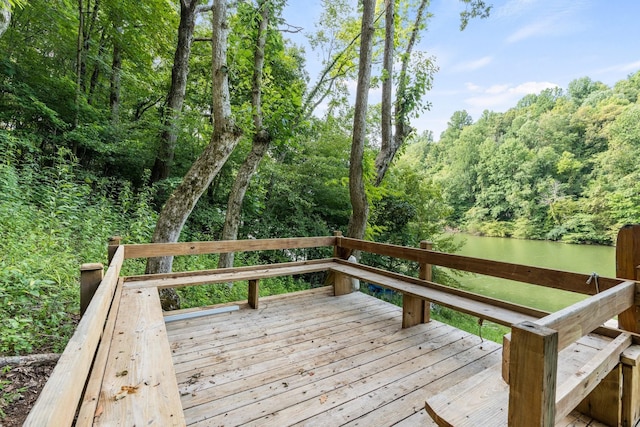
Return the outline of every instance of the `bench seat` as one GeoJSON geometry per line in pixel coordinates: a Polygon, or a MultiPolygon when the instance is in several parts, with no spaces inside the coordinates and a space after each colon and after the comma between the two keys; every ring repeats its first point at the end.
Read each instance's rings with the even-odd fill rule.
{"type": "Polygon", "coordinates": [[[436,303],[446,307],[503,325],[510,326],[525,321],[533,321],[546,316],[547,312],[502,301],[469,292],[398,274],[391,273],[387,271],[353,263],[336,261],[330,266],[330,270],[412,296],[436,303]]]}

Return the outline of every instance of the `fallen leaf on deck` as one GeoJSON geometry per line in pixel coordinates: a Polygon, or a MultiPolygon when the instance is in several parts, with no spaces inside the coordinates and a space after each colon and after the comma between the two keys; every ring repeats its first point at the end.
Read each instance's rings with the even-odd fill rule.
{"type": "Polygon", "coordinates": [[[140,386],[122,386],[121,389],[122,392],[126,391],[127,394],[132,394],[136,393],[139,387],[140,386]]]}
{"type": "Polygon", "coordinates": [[[328,397],[326,395],[322,395],[319,400],[320,400],[320,403],[323,404],[327,401],[328,397]]]}

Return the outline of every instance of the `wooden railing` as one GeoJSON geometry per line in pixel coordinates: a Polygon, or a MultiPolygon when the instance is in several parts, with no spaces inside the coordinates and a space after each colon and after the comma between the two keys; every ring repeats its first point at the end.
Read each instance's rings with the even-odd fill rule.
{"type": "MultiPolygon", "coordinates": [[[[83,281],[83,305],[86,311],[25,425],[47,425],[43,417],[59,421],[59,425],[71,425],[90,376],[103,374],[106,357],[99,347],[100,342],[111,338],[102,336],[112,306],[118,303],[122,280],[119,276],[124,259],[208,254],[243,251],[285,250],[326,247],[333,247],[334,257],[345,259],[355,250],[417,262],[420,270],[417,279],[385,272],[384,274],[361,265],[360,274],[364,277],[376,275],[378,281],[401,283],[397,288],[405,293],[404,304],[429,309],[428,293],[412,291],[416,286],[440,292],[449,292],[454,299],[447,299],[449,307],[455,308],[455,296],[487,305],[494,304],[490,298],[470,296],[462,291],[447,291],[446,287],[431,282],[430,270],[433,265],[591,295],[587,300],[539,319],[514,325],[512,341],[507,341],[506,357],[511,391],[509,415],[510,425],[525,426],[524,419],[544,422],[536,425],[552,425],[554,420],[588,393],[614,361],[619,361],[621,349],[637,338],[636,334],[640,332],[640,292],[636,282],[599,276],[598,287],[586,285],[589,275],[442,253],[428,249],[429,245],[424,241],[418,249],[347,238],[338,234],[330,237],[124,245],[116,238],[109,243],[109,267],[97,288],[94,279],[83,281]],[[575,378],[556,389],[554,369],[557,369],[558,351],[597,328],[605,321],[620,314],[622,327],[629,332],[618,336],[598,359],[590,364],[586,378],[575,378]],[[531,399],[532,388],[538,397],[531,399]]],[[[640,265],[640,226],[622,229],[617,250],[619,262],[618,271],[622,278],[636,280],[640,265]]],[[[212,282],[198,279],[198,275],[216,274],[216,269],[205,272],[172,273],[152,276],[158,280],[173,277],[192,277],[189,286],[212,282]]],[[[224,270],[227,281],[235,275],[254,279],[262,273],[250,267],[224,270]]],[[[78,420],[91,420],[97,407],[90,402],[79,410],[78,420]]],[[[84,393],[85,401],[100,391],[92,389],[100,382],[93,382],[84,393]]],[[[517,307],[495,302],[495,307],[523,312],[517,307]]],[[[525,314],[538,318],[545,314],[524,310],[525,314]]],[[[420,316],[418,322],[429,321],[427,313],[420,316]]],[[[254,286],[253,293],[257,307],[257,291],[254,286]]]]}

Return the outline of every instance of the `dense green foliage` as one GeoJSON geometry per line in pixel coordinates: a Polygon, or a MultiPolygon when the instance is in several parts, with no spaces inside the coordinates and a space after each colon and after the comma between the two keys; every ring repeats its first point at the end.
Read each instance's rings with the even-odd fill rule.
{"type": "MultiPolygon", "coordinates": [[[[126,243],[149,242],[161,205],[211,139],[211,46],[206,42],[194,42],[184,108],[176,124],[178,140],[169,178],[153,183],[150,178],[162,132],[165,101],[171,77],[179,12],[177,2],[157,0],[141,2],[83,1],[83,25],[79,25],[77,3],[58,0],[32,0],[14,12],[10,26],[0,39],[0,328],[0,354],[16,354],[40,350],[61,350],[73,329],[78,311],[78,273],[81,262],[105,262],[108,236],[120,234],[126,243]]],[[[566,93],[554,89],[526,97],[506,113],[487,112],[474,123],[465,112],[457,112],[438,144],[425,136],[415,140],[389,170],[381,186],[373,186],[381,110],[370,108],[364,160],[365,188],[371,208],[366,238],[415,247],[420,240],[431,240],[438,250],[456,249],[443,231],[447,225],[490,234],[608,244],[620,224],[640,221],[640,170],[635,159],[640,150],[640,73],[610,88],[586,78],[572,82],[566,93]]],[[[310,106],[326,93],[313,97],[305,74],[303,52],[272,29],[266,42],[263,99],[264,117],[274,140],[244,199],[239,239],[329,235],[335,230],[346,230],[351,211],[348,184],[353,113],[342,90],[335,91],[325,118],[310,117],[310,106]]],[[[252,134],[251,80],[256,11],[249,2],[238,2],[230,23],[229,73],[232,110],[245,135],[252,134]]],[[[229,190],[252,141],[245,136],[194,210],[181,234],[182,241],[219,239],[224,220],[229,190]]],[[[246,285],[180,289],[185,305],[203,305],[246,298],[246,285]]],[[[237,254],[236,265],[287,261],[329,255],[324,250],[237,254]]],[[[295,290],[322,283],[316,274],[303,281],[276,279],[262,281],[261,295],[295,290]]],[[[176,270],[215,268],[216,256],[178,257],[173,265],[176,270]]],[[[415,275],[416,264],[365,255],[361,262],[415,275]]],[[[208,19],[200,19],[194,33],[201,39],[211,35],[208,19]]],[[[124,274],[144,272],[142,261],[126,261],[124,274]]],[[[436,270],[436,281],[451,284],[456,281],[436,270]]],[[[435,310],[444,320],[450,314],[435,310]]]]}
{"type": "Polygon", "coordinates": [[[424,137],[407,149],[407,157],[414,157],[416,169],[430,175],[441,188],[444,201],[453,211],[449,225],[485,235],[557,240],[575,243],[612,244],[621,225],[640,222],[640,166],[636,159],[640,153],[640,105],[637,100],[640,87],[640,72],[619,82],[612,88],[588,78],[581,78],[571,82],[567,90],[547,89],[536,95],[527,95],[513,108],[504,113],[486,112],[474,123],[465,111],[455,112],[437,144],[424,137]]]}

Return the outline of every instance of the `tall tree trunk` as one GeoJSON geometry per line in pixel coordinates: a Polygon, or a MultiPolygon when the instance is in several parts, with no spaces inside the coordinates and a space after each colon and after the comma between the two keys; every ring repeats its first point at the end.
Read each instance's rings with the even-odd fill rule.
{"type": "Polygon", "coordinates": [[[119,36],[118,34],[114,40],[110,87],[110,100],[111,120],[113,124],[117,124],[119,120],[120,99],[121,83],[122,53],[120,43],[119,36]]]}
{"type": "Polygon", "coordinates": [[[151,175],[151,181],[156,182],[168,177],[173,162],[178,133],[178,125],[184,101],[189,70],[189,60],[193,38],[197,6],[200,0],[181,0],[180,22],[178,32],[178,40],[174,56],[171,82],[163,114],[163,129],[160,136],[160,142],[151,175]]]}
{"type": "MultiPolygon", "coordinates": [[[[382,89],[381,112],[381,148],[380,153],[385,153],[389,151],[390,147],[393,143],[392,112],[393,65],[395,40],[394,39],[395,26],[394,17],[395,0],[385,0],[385,37],[383,61],[383,76],[382,89]]],[[[376,170],[380,169],[378,162],[380,155],[376,159],[376,170]]]]}
{"type": "MultiPolygon", "coordinates": [[[[94,4],[89,22],[87,22],[83,17],[83,26],[82,30],[83,44],[80,65],[80,81],[82,92],[86,94],[86,81],[87,59],[87,55],[91,47],[91,40],[97,20],[98,13],[100,4],[100,0],[96,0],[94,4]]],[[[85,13],[88,14],[88,10],[90,5],[90,0],[87,4],[87,9],[85,13]]]]}
{"type": "MultiPolygon", "coordinates": [[[[421,22],[424,17],[428,0],[422,0],[418,8],[416,17],[407,47],[402,57],[400,73],[398,77],[398,87],[396,91],[395,110],[395,135],[389,138],[385,145],[384,134],[381,149],[376,158],[376,176],[375,185],[379,186],[384,178],[389,166],[398,150],[404,143],[411,130],[408,118],[410,111],[407,105],[406,99],[407,83],[407,72],[410,59],[420,28],[421,22]]],[[[391,115],[390,111],[385,111],[383,105],[383,127],[385,120],[385,114],[391,115]]],[[[385,61],[386,59],[386,44],[389,36],[385,35],[385,61]]],[[[386,27],[389,32],[389,23],[387,22],[386,27]]]]}
{"type": "Polygon", "coordinates": [[[100,39],[98,50],[98,59],[95,64],[90,80],[89,89],[87,96],[87,101],[89,105],[92,105],[94,100],[93,98],[100,74],[101,63],[106,53],[106,39],[107,41],[106,33],[106,29],[103,29],[100,39]]]}
{"type": "MultiPolygon", "coordinates": [[[[252,81],[252,96],[253,118],[255,133],[253,137],[252,149],[239,170],[237,174],[229,196],[224,225],[221,240],[233,240],[237,239],[243,201],[251,180],[256,171],[270,144],[271,138],[268,132],[263,125],[263,118],[261,106],[262,78],[265,56],[265,47],[270,14],[269,0],[259,0],[258,7],[261,11],[261,18],[258,29],[254,54],[254,67],[252,81]]],[[[218,268],[227,268],[233,266],[234,258],[234,253],[225,253],[220,255],[218,268]]]]}
{"type": "MultiPolygon", "coordinates": [[[[187,219],[201,196],[221,169],[241,137],[241,132],[232,119],[227,69],[227,36],[228,30],[226,1],[216,1],[213,5],[212,26],[213,30],[212,45],[212,63],[213,87],[212,108],[214,119],[214,128],[210,143],[188,171],[180,185],[176,188],[165,204],[159,216],[152,240],[156,243],[169,242],[176,242],[187,219]]],[[[171,272],[173,257],[149,258],[146,273],[171,272]]],[[[161,300],[164,310],[179,308],[179,299],[175,292],[161,292],[161,300]]]]}
{"type": "MultiPolygon", "coordinates": [[[[77,127],[79,122],[80,97],[82,92],[82,72],[83,62],[84,16],[83,0],[78,0],[78,16],[79,20],[78,25],[77,43],[76,50],[76,89],[74,105],[75,106],[74,127],[77,127]]],[[[77,148],[75,142],[73,148],[73,153],[76,154],[77,148]]]]}
{"type": "Polygon", "coordinates": [[[356,93],[354,117],[353,134],[350,161],[349,186],[352,212],[347,232],[349,237],[362,239],[365,233],[369,211],[368,201],[365,190],[363,171],[364,145],[366,133],[366,118],[368,103],[368,93],[370,82],[372,59],[372,51],[374,28],[373,23],[375,4],[375,0],[364,0],[363,16],[362,21],[358,80],[356,93]]]}

